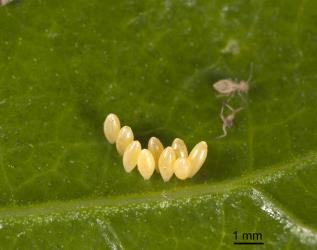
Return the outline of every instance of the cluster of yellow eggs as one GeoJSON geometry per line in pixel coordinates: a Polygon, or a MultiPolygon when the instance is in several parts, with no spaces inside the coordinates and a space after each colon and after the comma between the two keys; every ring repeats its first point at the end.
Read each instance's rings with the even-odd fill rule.
{"type": "Polygon", "coordinates": [[[165,148],[164,147],[159,139],[155,137],[150,138],[147,149],[142,149],[140,142],[134,139],[133,130],[128,126],[121,127],[119,118],[114,114],[109,114],[106,118],[103,125],[106,139],[113,145],[115,142],[118,153],[123,156],[123,164],[125,171],[129,173],[136,167],[145,180],[148,180],[153,174],[156,169],[160,174],[165,182],[169,181],[173,175],[182,180],[193,177],[199,170],[205,161],[207,156],[207,143],[203,141],[195,145],[189,155],[187,149],[186,145],[183,140],[177,138],[173,141],[172,145],[165,148]]]}

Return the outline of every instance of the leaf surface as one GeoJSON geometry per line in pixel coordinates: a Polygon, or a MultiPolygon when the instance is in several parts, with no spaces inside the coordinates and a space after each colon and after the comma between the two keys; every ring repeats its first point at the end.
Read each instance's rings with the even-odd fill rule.
{"type": "Polygon", "coordinates": [[[202,0],[154,1],[18,1],[0,8],[0,245],[3,249],[237,249],[233,241],[242,241],[243,233],[261,233],[264,246],[254,246],[255,249],[315,249],[317,245],[317,160],[316,21],[317,3],[312,0],[275,1],[206,1],[202,0]],[[209,151],[206,163],[194,178],[184,181],[174,178],[165,184],[157,173],[148,181],[144,181],[137,171],[128,174],[123,171],[122,160],[114,146],[107,143],[102,132],[102,122],[109,112],[117,113],[123,124],[131,126],[137,138],[145,148],[151,135],[160,138],[165,146],[170,145],[175,137],[182,138],[190,148],[203,139],[207,142],[209,151]],[[218,98],[211,84],[221,79],[246,80],[251,77],[249,95],[234,96],[230,104],[236,108],[243,106],[226,138],[216,139],[222,132],[219,114],[223,99],[218,98]]]}

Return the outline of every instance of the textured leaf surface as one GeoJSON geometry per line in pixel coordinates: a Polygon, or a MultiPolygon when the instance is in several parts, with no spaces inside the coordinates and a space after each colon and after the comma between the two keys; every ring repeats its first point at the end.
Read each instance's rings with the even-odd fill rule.
{"type": "Polygon", "coordinates": [[[0,8],[0,249],[181,249],[236,249],[233,232],[261,232],[265,246],[253,246],[259,249],[317,249],[317,148],[316,33],[316,0],[269,1],[197,1],[193,0],[175,1],[22,1],[0,8]],[[180,181],[175,178],[165,184],[157,174],[145,182],[136,171],[126,175],[114,146],[107,143],[102,132],[102,123],[106,115],[111,112],[118,114],[123,123],[132,127],[136,136],[144,147],[151,136],[157,136],[168,146],[175,137],[183,138],[191,148],[200,140],[207,140],[209,147],[208,159],[201,171],[191,180],[180,181]],[[231,104],[236,107],[243,104],[244,109],[236,117],[235,124],[225,139],[214,139],[222,133],[219,115],[221,101],[211,87],[211,83],[224,78],[247,80],[253,63],[251,91],[244,101],[236,97],[231,104]]]}

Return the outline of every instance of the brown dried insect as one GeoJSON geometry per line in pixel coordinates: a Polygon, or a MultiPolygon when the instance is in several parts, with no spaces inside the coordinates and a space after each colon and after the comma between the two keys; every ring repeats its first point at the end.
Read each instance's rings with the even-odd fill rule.
{"type": "Polygon", "coordinates": [[[233,94],[237,92],[238,93],[247,93],[249,90],[249,86],[248,82],[242,81],[239,82],[241,83],[238,83],[229,79],[224,79],[226,80],[220,80],[213,84],[214,89],[224,96],[228,96],[233,94]]]}
{"type": "Polygon", "coordinates": [[[0,0],[0,6],[6,5],[8,3],[14,0],[0,0]]]}
{"type": "Polygon", "coordinates": [[[234,109],[226,103],[224,102],[221,109],[220,115],[221,121],[222,119],[223,124],[222,128],[224,133],[223,134],[223,135],[216,137],[218,138],[222,138],[226,136],[227,134],[227,128],[231,128],[233,126],[233,122],[235,118],[236,113],[237,113],[243,109],[243,108],[234,109]],[[225,106],[231,110],[232,112],[232,113],[225,117],[224,114],[224,108],[225,106]]]}
{"type": "Polygon", "coordinates": [[[240,81],[239,83],[230,79],[228,79],[220,80],[213,84],[213,88],[220,93],[220,96],[230,96],[229,99],[230,100],[232,96],[236,93],[238,93],[240,96],[242,92],[243,93],[248,93],[250,87],[249,86],[249,81],[251,80],[253,69],[253,64],[251,64],[251,66],[249,78],[247,81],[240,81]]]}

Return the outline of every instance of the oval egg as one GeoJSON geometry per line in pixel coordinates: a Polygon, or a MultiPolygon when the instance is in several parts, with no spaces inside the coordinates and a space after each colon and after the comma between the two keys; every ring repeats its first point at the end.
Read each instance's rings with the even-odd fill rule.
{"type": "Polygon", "coordinates": [[[150,150],[154,158],[155,162],[155,168],[158,172],[159,171],[158,166],[158,161],[161,154],[164,149],[164,147],[160,140],[159,139],[155,137],[151,137],[148,143],[148,150],[150,150]]]}
{"type": "Polygon", "coordinates": [[[176,154],[176,158],[187,158],[188,156],[188,151],[186,145],[183,140],[182,140],[178,138],[177,138],[173,141],[172,145],[172,149],[173,148],[176,154]]]}
{"type": "Polygon", "coordinates": [[[208,151],[208,147],[206,142],[202,141],[194,146],[194,147],[190,153],[188,159],[191,163],[192,167],[192,170],[189,177],[192,177],[197,173],[204,163],[206,159],[208,151]]]}
{"type": "Polygon", "coordinates": [[[127,126],[125,126],[120,129],[116,142],[116,146],[117,150],[120,155],[124,155],[123,154],[128,145],[134,140],[134,136],[131,128],[127,126]]]}
{"type": "Polygon", "coordinates": [[[151,152],[147,149],[142,149],[138,157],[137,166],[140,173],[145,180],[149,180],[152,175],[155,169],[155,161],[153,156],[151,152]]]}
{"type": "Polygon", "coordinates": [[[175,151],[174,151],[172,147],[168,147],[164,149],[160,156],[158,163],[159,171],[162,177],[165,182],[169,181],[170,179],[173,175],[174,174],[173,165],[176,159],[175,151]]]}
{"type": "Polygon", "coordinates": [[[192,167],[190,161],[186,158],[179,158],[174,162],[173,167],[173,168],[175,175],[178,179],[184,180],[188,178],[192,170],[192,167]]]}
{"type": "Polygon", "coordinates": [[[139,141],[133,141],[133,142],[129,144],[124,152],[123,157],[123,164],[125,171],[129,173],[130,172],[136,167],[138,159],[138,157],[141,151],[141,145],[139,141]]]}
{"type": "Polygon", "coordinates": [[[121,127],[119,118],[114,114],[113,115],[112,113],[108,115],[105,120],[103,126],[105,136],[108,141],[108,142],[112,144],[116,142],[119,132],[121,127]]]}

